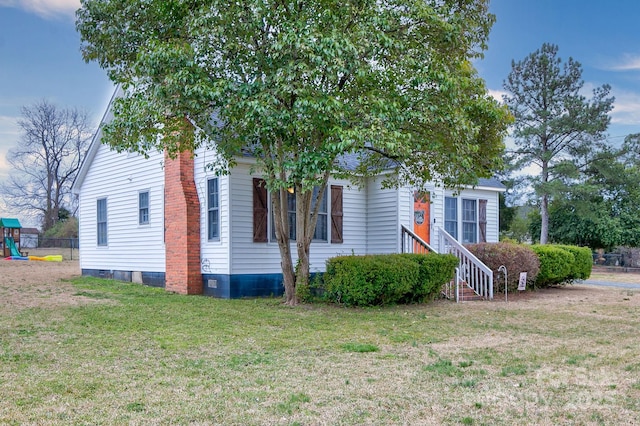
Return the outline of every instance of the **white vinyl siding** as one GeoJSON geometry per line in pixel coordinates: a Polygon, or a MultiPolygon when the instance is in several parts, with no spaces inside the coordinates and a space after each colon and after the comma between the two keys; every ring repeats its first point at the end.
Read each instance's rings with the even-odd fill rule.
{"type": "MultiPolygon", "coordinates": [[[[281,274],[281,258],[277,242],[271,240],[267,243],[253,243],[253,178],[261,176],[250,174],[251,164],[246,160],[232,169],[228,177],[231,197],[230,203],[233,207],[234,213],[230,219],[231,257],[231,274],[281,274]]],[[[321,272],[325,270],[326,260],[333,256],[355,254],[366,254],[366,193],[350,186],[347,181],[337,180],[330,180],[328,186],[333,185],[343,186],[343,243],[333,244],[328,241],[328,230],[326,241],[313,240],[310,250],[311,272],[321,272]]],[[[294,264],[297,260],[296,243],[292,241],[291,246],[292,256],[294,264]]],[[[270,219],[268,235],[272,235],[270,219]]],[[[330,205],[326,207],[330,215],[330,205]]],[[[271,210],[267,214],[271,217],[271,210]]]]}
{"type": "Polygon", "coordinates": [[[82,249],[80,255],[80,268],[85,269],[131,271],[165,272],[164,226],[163,215],[163,196],[149,197],[149,217],[154,219],[144,226],[140,226],[139,209],[139,193],[147,191],[151,194],[163,194],[164,175],[162,167],[163,154],[152,152],[147,160],[143,156],[111,151],[107,145],[102,145],[97,148],[95,156],[87,171],[79,191],[79,236],[82,249]],[[108,220],[108,246],[97,246],[97,226],[98,218],[96,204],[98,198],[107,198],[108,220]]]}
{"type": "MultiPolygon", "coordinates": [[[[149,160],[139,155],[120,154],[100,145],[79,189],[81,258],[80,263],[82,269],[165,272],[164,214],[164,178],[162,153],[151,153],[149,160]],[[108,245],[98,247],[97,225],[98,221],[97,199],[108,199],[108,245]],[[140,208],[139,192],[149,192],[149,224],[140,227],[140,215],[131,214],[140,208]]],[[[279,246],[274,241],[253,243],[253,178],[261,175],[252,173],[253,162],[242,157],[228,175],[218,176],[206,167],[215,156],[212,152],[199,149],[195,158],[195,180],[201,207],[201,251],[202,273],[219,274],[281,274],[279,246]],[[209,240],[208,180],[217,179],[218,239],[209,240]]],[[[329,233],[316,235],[323,241],[314,240],[311,246],[311,273],[324,271],[327,258],[339,255],[400,252],[400,225],[413,226],[413,189],[383,189],[380,184],[382,178],[369,178],[362,189],[351,185],[348,181],[331,179],[329,184],[343,187],[343,243],[337,244],[331,243],[329,233]]],[[[487,199],[487,242],[498,242],[498,191],[487,189],[463,189],[456,199],[473,200],[478,207],[478,200],[487,199]]],[[[432,195],[432,245],[437,249],[439,228],[445,226],[445,197],[453,197],[456,193],[434,186],[430,191],[432,195]]],[[[319,217],[319,222],[326,221],[328,229],[331,210],[327,193],[326,219],[319,217]]],[[[293,262],[297,260],[295,242],[291,243],[293,262]]],[[[458,221],[462,212],[460,203],[458,221]]],[[[267,235],[271,235],[270,224],[267,235]]]]}
{"type": "Polygon", "coordinates": [[[230,252],[231,248],[230,231],[230,218],[231,200],[229,194],[229,175],[218,175],[208,167],[216,157],[215,152],[202,148],[197,150],[194,162],[194,178],[199,197],[201,212],[201,273],[206,274],[229,274],[230,252]],[[217,214],[217,237],[209,238],[211,231],[215,236],[215,230],[209,227],[210,212],[209,207],[215,205],[209,201],[209,183],[213,180],[217,181],[217,207],[213,207],[217,214]]]}
{"type": "MultiPolygon", "coordinates": [[[[366,210],[360,213],[361,216],[366,215],[366,226],[367,254],[395,253],[399,251],[400,221],[400,210],[401,204],[399,194],[401,193],[396,189],[383,189],[381,185],[382,178],[370,178],[367,182],[367,199],[366,210]]],[[[408,203],[406,207],[412,208],[408,203]]]]}

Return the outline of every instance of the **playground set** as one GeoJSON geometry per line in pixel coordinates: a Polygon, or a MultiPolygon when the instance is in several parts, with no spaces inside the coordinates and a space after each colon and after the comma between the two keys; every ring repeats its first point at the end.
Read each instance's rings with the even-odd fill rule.
{"type": "Polygon", "coordinates": [[[0,249],[2,253],[2,257],[6,260],[28,260],[51,261],[62,261],[62,255],[34,256],[29,256],[27,251],[20,251],[20,231],[22,227],[18,219],[14,218],[0,218],[0,234],[2,237],[0,241],[0,249]]]}

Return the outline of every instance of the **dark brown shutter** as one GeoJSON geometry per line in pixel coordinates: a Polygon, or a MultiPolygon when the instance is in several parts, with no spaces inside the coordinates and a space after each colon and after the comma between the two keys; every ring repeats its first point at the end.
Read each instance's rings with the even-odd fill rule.
{"type": "Polygon", "coordinates": [[[343,243],[343,186],[331,185],[331,243],[343,243]]]}
{"type": "Polygon", "coordinates": [[[267,227],[268,210],[267,197],[267,191],[264,179],[253,178],[253,242],[268,242],[267,227]]]}
{"type": "Polygon", "coordinates": [[[479,200],[479,219],[480,241],[478,241],[482,243],[487,241],[487,235],[486,231],[487,225],[487,200],[479,200]]]}

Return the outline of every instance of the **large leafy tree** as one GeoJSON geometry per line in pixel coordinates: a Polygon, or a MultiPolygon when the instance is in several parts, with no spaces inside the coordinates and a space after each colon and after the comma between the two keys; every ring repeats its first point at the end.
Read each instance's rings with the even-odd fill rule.
{"type": "Polygon", "coordinates": [[[93,130],[85,112],[70,108],[61,108],[45,100],[21,108],[22,116],[18,121],[21,136],[19,145],[9,151],[7,159],[11,168],[8,179],[1,185],[0,190],[8,207],[27,215],[40,217],[43,231],[50,229],[58,222],[61,211],[74,210],[74,205],[70,189],[86,152],[93,130]]]}
{"type": "Polygon", "coordinates": [[[355,179],[392,169],[386,185],[408,183],[419,186],[434,178],[446,185],[473,183],[478,177],[490,175],[497,166],[509,114],[486,94],[485,86],[469,61],[482,53],[494,17],[488,13],[488,0],[245,0],[241,2],[172,0],[84,0],[76,18],[85,60],[96,60],[125,91],[114,105],[115,118],[105,129],[105,140],[117,149],[144,152],[158,148],[171,156],[209,144],[220,153],[214,167],[224,172],[240,152],[252,154],[271,194],[277,240],[280,248],[287,304],[296,304],[295,287],[308,279],[310,246],[320,204],[313,194],[323,195],[330,174],[355,179]],[[295,190],[297,269],[293,266],[286,205],[288,189],[295,190]],[[346,153],[358,153],[361,165],[355,171],[345,168],[340,161],[346,153]]]}
{"type": "Polygon", "coordinates": [[[512,61],[512,70],[503,85],[508,93],[503,98],[514,116],[513,135],[516,147],[513,152],[514,164],[519,169],[533,165],[538,167],[539,173],[530,178],[539,200],[541,221],[540,232],[540,243],[547,243],[549,232],[549,203],[554,194],[562,190],[567,182],[576,177],[587,164],[584,160],[592,158],[590,152],[602,142],[610,120],[608,113],[612,110],[614,98],[609,96],[610,88],[607,84],[596,88],[589,100],[583,94],[582,66],[570,57],[564,64],[558,56],[558,46],[544,43],[541,48],[519,61],[512,61]]]}

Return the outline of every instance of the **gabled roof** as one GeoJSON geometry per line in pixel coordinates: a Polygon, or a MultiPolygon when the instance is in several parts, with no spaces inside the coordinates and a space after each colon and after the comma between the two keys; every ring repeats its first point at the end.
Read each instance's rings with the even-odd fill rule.
{"type": "Polygon", "coordinates": [[[7,228],[22,228],[22,227],[18,219],[14,218],[0,218],[0,227],[7,228]]]}
{"type": "MultiPolygon", "coordinates": [[[[102,134],[102,125],[113,118],[112,105],[116,98],[122,95],[123,92],[119,84],[114,91],[101,121],[98,129],[95,134],[72,187],[72,193],[78,194],[93,160],[95,157],[101,144],[102,134]]],[[[500,181],[494,178],[488,179],[484,178],[480,178],[476,186],[468,186],[468,188],[472,188],[496,191],[504,192],[506,188],[500,181]]],[[[341,156],[339,160],[342,166],[351,171],[355,170],[359,163],[359,159],[358,154],[352,153],[346,153],[341,156]]],[[[243,152],[243,156],[251,156],[244,152],[243,152]]]]}
{"type": "MultiPolygon", "coordinates": [[[[498,179],[494,178],[479,178],[477,184],[472,186],[473,185],[466,186],[467,188],[471,188],[504,192],[506,190],[506,186],[501,183],[498,179]]],[[[340,156],[338,160],[341,166],[350,171],[354,171],[358,166],[360,161],[358,155],[354,153],[348,153],[340,156]]]]}
{"type": "Polygon", "coordinates": [[[494,178],[486,179],[488,178],[479,178],[478,183],[475,188],[487,189],[492,188],[490,189],[495,189],[500,191],[504,191],[506,190],[506,186],[499,181],[498,179],[494,178]]]}

